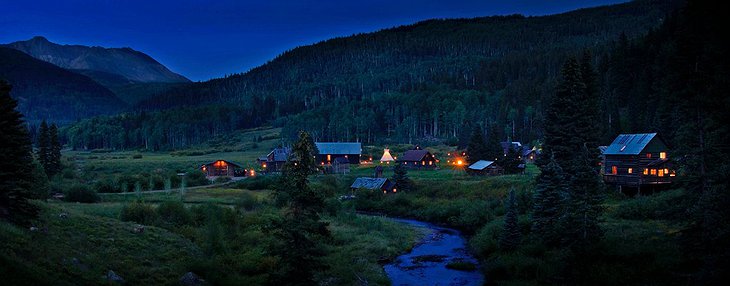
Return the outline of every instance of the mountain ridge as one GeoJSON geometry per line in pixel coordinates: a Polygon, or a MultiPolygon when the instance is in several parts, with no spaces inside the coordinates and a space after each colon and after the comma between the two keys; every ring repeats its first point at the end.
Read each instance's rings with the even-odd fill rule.
{"type": "Polygon", "coordinates": [[[12,42],[3,46],[19,50],[36,58],[70,70],[87,70],[119,75],[131,82],[140,83],[160,82],[169,83],[186,83],[191,81],[185,77],[173,72],[150,56],[144,53],[128,47],[116,48],[109,48],[98,46],[70,45],[63,45],[54,43],[42,36],[36,36],[28,40],[12,42]]]}

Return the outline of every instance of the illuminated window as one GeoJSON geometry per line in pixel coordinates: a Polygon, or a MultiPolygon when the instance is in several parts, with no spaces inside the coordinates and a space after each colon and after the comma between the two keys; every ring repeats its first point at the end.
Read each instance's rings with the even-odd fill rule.
{"type": "Polygon", "coordinates": [[[651,175],[657,175],[657,170],[655,169],[651,169],[650,172],[651,175]]]}
{"type": "Polygon", "coordinates": [[[425,161],[422,161],[422,165],[425,165],[425,161]]]}
{"type": "Polygon", "coordinates": [[[633,172],[633,168],[628,168],[628,169],[627,173],[630,174],[634,173],[633,172]]]}
{"type": "Polygon", "coordinates": [[[652,157],[651,153],[647,153],[646,156],[648,158],[652,158],[652,157]]]}
{"type": "Polygon", "coordinates": [[[665,152],[660,152],[660,159],[666,159],[667,157],[667,153],[665,152]]]}
{"type": "Polygon", "coordinates": [[[669,174],[670,173],[668,168],[665,168],[664,171],[665,174],[669,174]]]}
{"type": "Polygon", "coordinates": [[[612,174],[617,174],[617,166],[612,166],[611,171],[612,174]]]}
{"type": "Polygon", "coordinates": [[[331,161],[331,156],[329,153],[327,156],[327,161],[331,161]]]}
{"type": "Polygon", "coordinates": [[[643,171],[643,175],[648,175],[649,173],[649,171],[646,167],[643,171]]]}
{"type": "Polygon", "coordinates": [[[663,177],[664,175],[665,174],[663,169],[659,169],[658,171],[658,175],[659,177],[663,177]]]}
{"type": "Polygon", "coordinates": [[[429,165],[432,165],[434,163],[431,161],[429,161],[429,165]]]}

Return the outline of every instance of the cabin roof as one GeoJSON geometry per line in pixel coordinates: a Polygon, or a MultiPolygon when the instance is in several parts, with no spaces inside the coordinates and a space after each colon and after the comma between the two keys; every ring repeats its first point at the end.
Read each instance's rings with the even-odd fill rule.
{"type": "Polygon", "coordinates": [[[360,177],[355,180],[351,186],[351,188],[356,189],[367,189],[374,190],[381,189],[385,186],[386,187],[390,187],[385,184],[390,181],[386,178],[378,178],[364,177],[360,177]]]}
{"type": "Polygon", "coordinates": [[[622,134],[618,135],[614,141],[608,146],[604,152],[604,155],[636,155],[640,154],[647,145],[656,137],[657,137],[657,133],[640,133],[638,134],[622,134]]]}
{"type": "Polygon", "coordinates": [[[529,155],[531,153],[535,152],[535,150],[531,148],[527,148],[522,151],[522,156],[525,157],[529,155]]]}
{"type": "Polygon", "coordinates": [[[431,154],[426,150],[408,150],[397,160],[400,161],[421,161],[427,154],[431,154]]]}
{"type": "Polygon", "coordinates": [[[355,154],[360,155],[362,150],[361,142],[341,142],[343,143],[335,142],[315,142],[315,144],[318,149],[320,154],[345,155],[355,154]]]}
{"type": "Polygon", "coordinates": [[[274,149],[268,154],[267,159],[273,155],[273,161],[276,162],[286,162],[291,152],[291,148],[283,147],[278,147],[274,149]]]}
{"type": "Polygon", "coordinates": [[[472,170],[476,170],[480,171],[485,169],[492,165],[494,162],[495,161],[480,160],[470,165],[468,168],[472,170]]]}
{"type": "Polygon", "coordinates": [[[212,165],[217,162],[219,161],[223,161],[227,163],[228,165],[232,165],[238,167],[242,167],[242,165],[238,163],[232,161],[226,160],[216,160],[211,162],[203,164],[204,165],[209,166],[207,165],[212,165]]]}
{"type": "Polygon", "coordinates": [[[507,141],[504,141],[506,142],[500,142],[500,144],[504,152],[507,153],[510,146],[515,150],[517,151],[521,149],[524,146],[520,143],[522,142],[513,141],[511,142],[507,141]]]}

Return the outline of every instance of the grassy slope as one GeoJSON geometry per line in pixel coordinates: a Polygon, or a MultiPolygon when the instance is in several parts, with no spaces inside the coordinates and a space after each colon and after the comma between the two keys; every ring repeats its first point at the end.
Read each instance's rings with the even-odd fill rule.
{"type": "Polygon", "coordinates": [[[86,214],[72,207],[53,205],[45,205],[42,214],[37,223],[40,228],[47,228],[47,233],[40,231],[31,232],[5,223],[0,224],[0,242],[2,254],[0,272],[5,279],[3,285],[30,285],[28,279],[35,279],[37,284],[72,285],[82,285],[103,284],[104,278],[108,270],[112,270],[132,285],[148,285],[171,284],[186,272],[186,262],[200,255],[200,250],[190,241],[163,229],[148,226],[142,234],[134,234],[130,231],[133,225],[113,219],[86,214]],[[58,216],[63,212],[68,213],[68,218],[64,219],[58,216]]]}

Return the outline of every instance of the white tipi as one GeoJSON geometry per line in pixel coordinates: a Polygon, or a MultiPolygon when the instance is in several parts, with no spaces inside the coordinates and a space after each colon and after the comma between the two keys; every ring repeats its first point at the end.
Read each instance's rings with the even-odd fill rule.
{"type": "Polygon", "coordinates": [[[380,160],[381,163],[385,163],[388,164],[395,161],[393,157],[391,155],[389,149],[384,149],[384,153],[380,160]]]}

